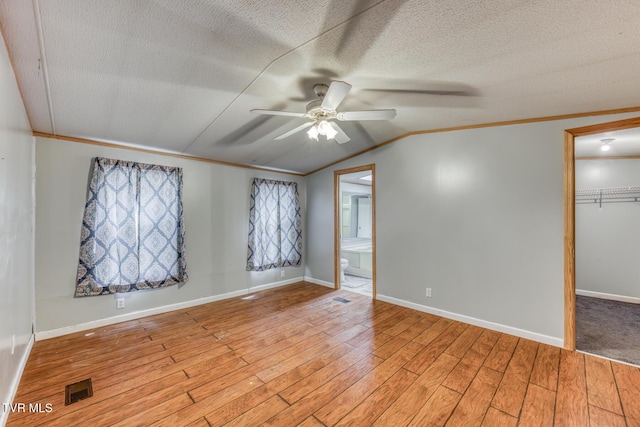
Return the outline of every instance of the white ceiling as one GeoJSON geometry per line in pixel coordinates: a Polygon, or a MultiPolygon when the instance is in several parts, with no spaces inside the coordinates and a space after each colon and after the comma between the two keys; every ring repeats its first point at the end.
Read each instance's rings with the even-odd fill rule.
{"type": "Polygon", "coordinates": [[[202,0],[3,0],[0,4],[0,22],[34,131],[65,136],[142,145],[207,158],[306,173],[411,131],[639,106],[640,92],[640,4],[635,0],[460,0],[438,1],[416,0],[264,0],[224,1],[202,0]],[[313,97],[313,84],[342,80],[354,86],[339,109],[397,108],[397,118],[388,122],[340,123],[352,141],[341,146],[332,141],[312,142],[303,131],[280,142],[272,139],[304,122],[298,118],[250,115],[250,108],[302,111],[313,97]]]}
{"type": "Polygon", "coordinates": [[[614,131],[593,135],[583,136],[575,138],[575,150],[574,148],[575,157],[605,157],[628,156],[640,156],[640,128],[631,128],[627,129],[614,131]],[[604,153],[601,149],[603,139],[614,139],[609,143],[610,149],[604,153]]]}

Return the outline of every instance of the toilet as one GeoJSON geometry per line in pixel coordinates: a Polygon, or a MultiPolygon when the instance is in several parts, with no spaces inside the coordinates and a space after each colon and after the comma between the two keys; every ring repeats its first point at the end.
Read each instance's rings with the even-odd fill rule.
{"type": "Polygon", "coordinates": [[[340,276],[340,280],[343,281],[345,280],[344,270],[348,267],[349,263],[347,259],[343,258],[341,258],[340,261],[340,269],[341,267],[340,276]]]}

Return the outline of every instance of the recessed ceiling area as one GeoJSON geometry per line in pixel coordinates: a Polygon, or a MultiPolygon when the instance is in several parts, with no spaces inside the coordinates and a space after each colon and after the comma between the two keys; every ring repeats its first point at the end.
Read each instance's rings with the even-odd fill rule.
{"type": "Polygon", "coordinates": [[[9,0],[0,3],[0,24],[33,130],[45,134],[130,144],[220,161],[307,173],[411,132],[550,116],[636,107],[640,98],[640,50],[640,7],[633,1],[598,2],[541,0],[428,2],[421,0],[322,0],[306,2],[287,0],[243,1],[99,0],[9,0]],[[343,145],[323,138],[315,142],[302,131],[281,140],[273,139],[304,123],[300,118],[250,114],[251,109],[302,111],[315,97],[313,86],[344,80],[353,87],[339,108],[346,110],[396,109],[397,115],[390,121],[352,121],[339,124],[351,140],[343,145]]]}

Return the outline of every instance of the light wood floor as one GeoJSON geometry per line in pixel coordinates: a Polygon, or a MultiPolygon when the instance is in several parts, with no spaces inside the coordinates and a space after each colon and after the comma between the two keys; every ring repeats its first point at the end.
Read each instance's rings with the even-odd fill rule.
{"type": "Polygon", "coordinates": [[[258,293],[253,299],[236,298],[35,343],[14,402],[52,404],[51,413],[12,412],[7,425],[86,426],[180,426],[235,425],[306,426],[339,425],[368,426],[436,425],[459,426],[589,426],[640,426],[640,369],[568,351],[370,299],[362,295],[304,283],[258,293]],[[94,396],[65,407],[64,385],[92,377],[94,396]],[[350,299],[348,303],[336,301],[335,297],[350,299]]]}

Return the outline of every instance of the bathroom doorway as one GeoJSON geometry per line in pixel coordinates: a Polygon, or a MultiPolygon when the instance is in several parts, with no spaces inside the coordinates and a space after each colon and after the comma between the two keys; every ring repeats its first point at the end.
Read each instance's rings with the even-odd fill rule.
{"type": "Polygon", "coordinates": [[[369,296],[374,299],[376,295],[375,269],[375,165],[372,164],[334,172],[334,214],[335,218],[334,237],[334,273],[335,287],[369,296]]]}

